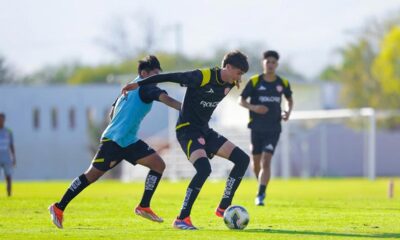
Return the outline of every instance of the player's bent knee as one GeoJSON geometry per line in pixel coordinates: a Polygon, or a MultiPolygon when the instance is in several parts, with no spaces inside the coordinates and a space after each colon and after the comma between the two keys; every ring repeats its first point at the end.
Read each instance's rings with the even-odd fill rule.
{"type": "Polygon", "coordinates": [[[199,174],[203,176],[208,177],[211,173],[212,171],[210,163],[208,159],[203,157],[204,158],[200,158],[195,161],[194,166],[197,172],[197,174],[199,174]]]}
{"type": "Polygon", "coordinates": [[[157,161],[157,162],[153,168],[151,169],[161,174],[163,173],[166,167],[166,165],[164,161],[160,158],[160,161],[157,161]]]}
{"type": "Polygon", "coordinates": [[[92,183],[98,180],[105,172],[98,169],[92,166],[84,173],[84,175],[89,183],[92,183]]]}
{"type": "Polygon", "coordinates": [[[247,169],[248,166],[250,162],[250,158],[244,151],[237,147],[235,147],[235,148],[232,152],[229,158],[229,160],[233,162],[235,165],[239,165],[242,167],[247,169]]]}

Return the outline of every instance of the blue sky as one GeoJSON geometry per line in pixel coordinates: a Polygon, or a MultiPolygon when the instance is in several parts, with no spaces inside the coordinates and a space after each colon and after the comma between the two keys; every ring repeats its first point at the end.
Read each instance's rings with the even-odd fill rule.
{"type": "Polygon", "coordinates": [[[118,19],[133,31],[139,44],[143,40],[140,29],[134,24],[148,15],[153,18],[155,29],[159,37],[157,48],[173,52],[176,47],[172,33],[164,30],[169,26],[180,23],[183,30],[183,44],[182,51],[186,54],[194,56],[213,55],[212,49],[218,46],[226,46],[234,48],[242,44],[261,43],[270,48],[277,49],[281,54],[283,59],[289,60],[296,70],[308,77],[312,77],[319,73],[325,66],[338,60],[334,50],[355,38],[354,31],[365,25],[371,19],[381,19],[395,10],[400,10],[400,0],[337,0],[333,1],[313,0],[239,0],[201,0],[197,1],[173,0],[168,1],[152,0],[141,1],[125,0],[70,0],[66,1],[54,0],[0,0],[1,11],[0,18],[0,52],[14,68],[24,73],[28,73],[47,65],[53,65],[61,62],[76,60],[90,64],[113,61],[112,56],[96,42],[100,38],[105,38],[109,32],[109,26],[118,19]]]}

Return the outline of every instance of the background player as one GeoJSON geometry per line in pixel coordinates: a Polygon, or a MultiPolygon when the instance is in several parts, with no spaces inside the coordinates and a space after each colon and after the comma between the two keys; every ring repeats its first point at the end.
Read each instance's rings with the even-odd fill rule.
{"type": "Polygon", "coordinates": [[[4,113],[0,113],[0,168],[3,168],[6,182],[7,195],[10,197],[12,194],[12,175],[13,169],[16,165],[16,158],[12,131],[8,128],[5,127],[5,123],[6,117],[4,113]]]}
{"type": "Polygon", "coordinates": [[[216,155],[234,162],[234,166],[229,175],[223,195],[220,203],[216,210],[216,216],[222,217],[224,211],[231,203],[236,190],[240,183],[242,178],[246,171],[250,160],[247,154],[224,137],[209,127],[208,123],[213,112],[220,102],[230,91],[235,85],[239,86],[239,83],[243,74],[248,71],[248,67],[247,57],[242,53],[238,51],[233,51],[225,55],[222,64],[222,69],[216,68],[209,68],[185,72],[172,73],[155,75],[144,80],[129,84],[123,88],[122,92],[126,95],[127,91],[135,89],[140,86],[145,86],[149,84],[164,82],[175,82],[187,87],[182,109],[179,116],[176,128],[177,138],[185,154],[196,170],[196,174],[192,179],[187,189],[182,208],[180,214],[172,225],[177,229],[192,230],[198,229],[191,223],[190,214],[193,205],[204,183],[212,171],[209,159],[216,155]]]}
{"type": "Polygon", "coordinates": [[[275,72],[278,65],[279,55],[276,51],[266,51],[263,55],[263,74],[256,75],[251,77],[241,95],[240,104],[244,107],[250,110],[250,120],[248,126],[251,130],[251,140],[253,160],[253,170],[258,179],[259,184],[259,188],[257,196],[255,200],[255,205],[263,206],[266,195],[266,189],[270,180],[271,170],[271,160],[280,136],[281,128],[281,119],[288,120],[293,107],[293,103],[292,92],[288,80],[280,77],[275,72]],[[282,112],[281,107],[281,98],[283,94],[288,102],[288,109],[282,112]],[[250,97],[250,102],[246,101],[250,97]]]}
{"type": "MultiPolygon", "coordinates": [[[[141,122],[145,116],[150,110],[154,100],[159,101],[178,110],[181,108],[181,103],[168,96],[167,93],[153,84],[142,87],[124,96],[120,96],[116,101],[112,110],[112,120],[103,133],[100,147],[89,168],[86,172],[75,179],[60,201],[51,205],[49,209],[53,222],[57,227],[62,228],[63,216],[63,212],[71,200],[90,184],[94,182],[99,178],[107,171],[114,167],[124,159],[134,165],[139,164],[150,168],[145,183],[145,189],[140,203],[135,209],[136,214],[156,222],[164,221],[154,213],[150,207],[150,202],[154,192],[156,189],[165,168],[165,164],[158,154],[144,142],[137,137],[137,132],[141,122]]],[[[147,77],[158,74],[161,70],[160,64],[158,60],[155,56],[149,56],[139,61],[138,68],[138,77],[133,81],[135,82],[147,77]]]]}

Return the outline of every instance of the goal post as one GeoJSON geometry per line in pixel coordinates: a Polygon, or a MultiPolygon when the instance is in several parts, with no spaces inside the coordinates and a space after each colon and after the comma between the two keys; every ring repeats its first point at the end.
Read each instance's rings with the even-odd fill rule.
{"type": "MultiPolygon", "coordinates": [[[[282,132],[271,165],[272,177],[281,177],[285,179],[292,177],[331,177],[354,176],[364,176],[370,179],[375,179],[376,173],[376,114],[374,109],[368,108],[361,109],[349,109],[294,111],[287,122],[282,121],[282,132]]],[[[251,156],[250,146],[250,131],[246,128],[247,112],[239,112],[236,105],[231,108],[235,111],[230,111],[228,103],[227,107],[221,108],[219,114],[215,117],[218,121],[213,122],[211,126],[251,156]]],[[[168,140],[170,147],[163,157],[168,164],[168,168],[164,176],[173,179],[180,179],[193,176],[194,170],[191,164],[184,160],[185,156],[176,140],[175,131],[175,125],[178,112],[170,110],[168,116],[169,128],[168,140]]],[[[232,167],[229,161],[221,161],[216,157],[211,161],[214,171],[210,177],[216,179],[225,177],[232,167]]],[[[254,176],[250,167],[246,176],[254,176]]]]}
{"type": "MultiPolygon", "coordinates": [[[[324,110],[302,111],[294,111],[291,116],[289,121],[283,123],[282,140],[281,144],[282,170],[282,177],[286,179],[291,177],[290,144],[290,137],[292,125],[299,121],[316,120],[342,119],[365,118],[368,120],[368,129],[364,143],[364,157],[363,165],[364,169],[363,170],[364,176],[372,180],[376,178],[376,117],[375,110],[371,108],[363,108],[359,109],[346,109],[324,110]]],[[[326,171],[327,161],[326,154],[328,146],[325,141],[321,141],[320,146],[321,154],[320,159],[322,176],[326,171]]],[[[326,139],[324,128],[321,129],[321,139],[326,139]]]]}

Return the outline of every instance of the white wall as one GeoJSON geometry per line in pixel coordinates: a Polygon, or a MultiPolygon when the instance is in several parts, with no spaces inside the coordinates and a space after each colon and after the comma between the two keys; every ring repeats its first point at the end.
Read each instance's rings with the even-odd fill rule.
{"type": "MultiPolygon", "coordinates": [[[[121,88],[119,84],[111,85],[95,85],[73,86],[64,85],[54,86],[0,86],[0,112],[6,113],[6,126],[13,130],[17,157],[17,167],[14,173],[14,179],[70,179],[76,177],[87,169],[93,157],[93,153],[89,149],[89,143],[87,111],[91,109],[94,113],[93,118],[97,123],[102,120],[119,94],[121,88]],[[35,130],[33,122],[33,112],[36,107],[40,113],[40,127],[35,130]],[[52,127],[51,112],[53,108],[57,109],[58,123],[57,129],[52,127]],[[75,109],[75,128],[70,128],[69,112],[71,108],[75,109]]],[[[146,141],[148,137],[155,135],[168,142],[168,108],[159,102],[155,102],[151,111],[145,118],[137,134],[146,141]]],[[[148,169],[140,167],[134,167],[129,164],[123,164],[122,173],[130,179],[144,178],[147,173],[148,169]]],[[[183,100],[184,88],[176,88],[166,84],[160,86],[178,100],[183,100]]],[[[157,149],[156,145],[149,141],[149,145],[157,149]]],[[[173,123],[170,128],[175,128],[173,123]]]]}
{"type": "Polygon", "coordinates": [[[95,119],[100,119],[118,95],[120,89],[119,85],[89,85],[85,86],[39,86],[35,87],[5,86],[0,86],[0,111],[6,113],[6,125],[13,130],[17,157],[17,165],[14,176],[17,179],[62,179],[75,177],[88,167],[92,157],[88,149],[89,141],[87,130],[87,109],[93,109],[95,119]],[[40,126],[36,130],[33,125],[33,111],[36,107],[40,111],[40,126]],[[58,126],[53,128],[51,122],[51,108],[57,109],[58,119],[58,126]],[[68,112],[71,108],[75,109],[75,128],[70,128],[68,112]]]}

